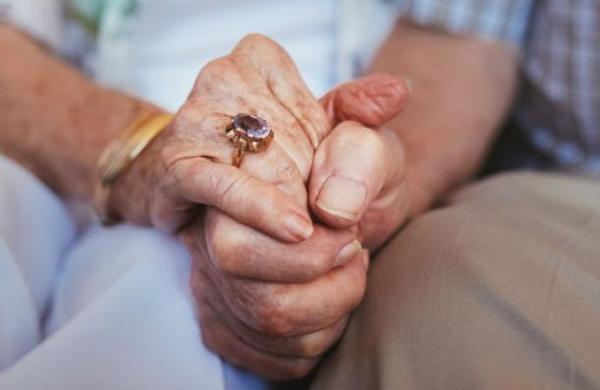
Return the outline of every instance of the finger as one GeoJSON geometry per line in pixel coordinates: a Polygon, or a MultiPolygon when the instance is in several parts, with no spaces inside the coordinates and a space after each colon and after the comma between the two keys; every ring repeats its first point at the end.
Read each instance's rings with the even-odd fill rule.
{"type": "Polygon", "coordinates": [[[315,224],[314,234],[306,240],[296,243],[285,244],[238,222],[214,209],[208,209],[205,215],[204,229],[190,229],[184,239],[192,245],[200,240],[207,243],[209,256],[212,263],[219,272],[232,276],[269,282],[288,283],[301,283],[314,280],[324,275],[333,268],[341,265],[354,258],[361,248],[355,234],[347,230],[336,230],[315,224]]]}
{"type": "Polygon", "coordinates": [[[366,260],[360,252],[355,258],[341,266],[334,269],[320,279],[302,284],[285,284],[267,283],[251,280],[214,275],[220,292],[231,311],[236,317],[256,331],[271,336],[291,336],[311,333],[332,326],[350,313],[361,302],[366,286],[366,260]]]}
{"type": "Polygon", "coordinates": [[[305,334],[289,336],[271,336],[265,335],[247,326],[235,317],[226,305],[222,305],[219,311],[234,333],[247,344],[256,350],[275,356],[290,358],[300,358],[305,359],[318,358],[328,351],[341,337],[348,321],[349,314],[332,325],[316,331],[305,334]]]}
{"type": "Polygon", "coordinates": [[[270,183],[254,177],[237,168],[226,164],[214,163],[201,158],[190,158],[179,162],[173,172],[170,191],[177,196],[188,202],[197,203],[216,207],[236,220],[260,230],[276,238],[287,241],[298,241],[303,240],[311,236],[313,232],[313,226],[305,208],[292,198],[270,183]]]}
{"type": "Polygon", "coordinates": [[[307,208],[308,198],[305,181],[305,177],[308,178],[308,173],[302,175],[297,165],[277,141],[271,144],[266,150],[260,153],[249,153],[245,156],[241,166],[242,170],[249,174],[266,182],[273,184],[296,202],[302,209],[307,214],[307,208]]]}
{"type": "Polygon", "coordinates": [[[317,363],[319,359],[288,358],[270,355],[250,347],[231,330],[226,322],[220,318],[216,312],[202,301],[198,301],[199,320],[201,327],[201,333],[204,344],[209,349],[218,354],[231,363],[249,370],[268,380],[288,380],[301,378],[309,374],[317,363]]]}
{"type": "Polygon", "coordinates": [[[230,310],[208,275],[203,274],[199,267],[192,267],[190,279],[190,286],[197,303],[202,300],[211,308],[226,322],[234,333],[247,344],[253,348],[271,355],[293,358],[313,358],[318,357],[325,353],[341,336],[348,320],[348,315],[331,326],[311,333],[287,337],[276,337],[264,335],[249,327],[238,319],[230,310]]]}
{"type": "MultiPolygon", "coordinates": [[[[214,99],[219,102],[214,110],[222,106],[227,106],[231,113],[249,112],[265,118],[273,128],[274,136],[273,142],[261,153],[244,153],[240,169],[255,177],[274,184],[305,207],[307,203],[305,183],[310,172],[310,165],[302,173],[298,165],[300,160],[306,160],[312,163],[313,151],[309,146],[310,152],[306,156],[293,158],[289,151],[291,149],[303,155],[307,148],[300,145],[301,139],[290,140],[289,127],[294,125],[294,121],[285,121],[286,116],[292,116],[287,112],[282,112],[281,106],[271,97],[262,99],[261,104],[269,106],[264,108],[265,112],[256,112],[248,107],[248,102],[252,100],[252,96],[246,96],[242,90],[239,97],[226,95],[222,96],[205,96],[186,102],[186,107],[176,119],[177,129],[190,137],[176,147],[179,151],[168,157],[168,167],[172,170],[177,170],[180,162],[188,162],[196,157],[213,162],[232,165],[235,147],[225,135],[225,130],[232,120],[231,116],[224,114],[207,114],[206,109],[215,105],[214,99]],[[285,145],[288,141],[292,145],[285,145]]],[[[231,77],[237,73],[229,72],[231,77]]]]}
{"type": "Polygon", "coordinates": [[[267,82],[269,89],[280,103],[288,109],[300,124],[304,132],[311,142],[313,149],[317,147],[320,141],[330,129],[330,124],[322,107],[305,84],[295,64],[286,51],[278,44],[267,37],[257,34],[251,34],[242,39],[232,53],[232,57],[245,62],[260,73],[267,82]]]}
{"type": "Polygon", "coordinates": [[[353,122],[344,122],[335,128],[332,132],[322,143],[315,155],[309,186],[309,197],[312,210],[322,221],[330,226],[340,228],[351,226],[357,223],[374,200],[385,186],[400,178],[403,167],[403,148],[393,131],[375,131],[353,122]]]}
{"type": "Polygon", "coordinates": [[[399,78],[383,74],[374,74],[348,82],[337,87],[323,97],[321,102],[331,121],[334,125],[347,120],[359,122],[369,127],[377,127],[381,126],[402,112],[407,102],[412,87],[408,79],[399,78]]]}

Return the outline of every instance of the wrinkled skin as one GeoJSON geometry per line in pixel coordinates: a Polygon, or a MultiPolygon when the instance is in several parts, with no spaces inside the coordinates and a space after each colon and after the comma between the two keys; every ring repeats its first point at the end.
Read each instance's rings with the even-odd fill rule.
{"type": "Polygon", "coordinates": [[[309,174],[314,150],[329,129],[330,123],[319,103],[311,96],[286,53],[270,40],[260,36],[249,36],[240,42],[230,55],[213,61],[202,70],[187,100],[176,115],[170,127],[157,138],[133,165],[116,189],[114,204],[128,221],[149,218],[154,226],[167,231],[177,231],[197,214],[199,204],[208,205],[221,209],[240,222],[253,225],[281,240],[294,241],[305,238],[311,234],[310,218],[308,214],[305,184],[309,174]],[[259,115],[269,121],[276,134],[274,141],[267,150],[259,154],[246,154],[241,170],[231,166],[233,148],[223,131],[233,116],[239,112],[259,115]],[[136,188],[152,189],[142,197],[144,207],[140,210],[127,204],[127,197],[118,197],[119,192],[136,188]],[[296,229],[284,229],[291,216],[297,217],[296,229]],[[143,216],[130,215],[132,211],[143,216]],[[261,214],[270,217],[261,219],[261,214]]]}
{"type": "Polygon", "coordinates": [[[191,93],[168,129],[157,138],[133,165],[115,190],[114,205],[121,205],[119,192],[133,191],[137,188],[151,188],[138,208],[125,206],[119,211],[130,220],[149,218],[154,225],[164,230],[178,232],[192,255],[191,285],[197,304],[203,339],[208,347],[230,361],[270,379],[289,379],[305,376],[342,333],[350,312],[360,303],[365,289],[369,253],[359,245],[356,227],[331,228],[311,220],[307,188],[316,150],[335,125],[346,120],[355,120],[374,126],[380,125],[400,111],[404,105],[408,90],[403,82],[386,76],[375,76],[341,86],[320,102],[311,95],[286,52],[277,44],[262,36],[252,35],[242,40],[230,55],[209,63],[200,73],[191,93]],[[232,116],[240,112],[254,114],[267,119],[276,134],[271,146],[260,154],[246,154],[240,169],[231,166],[233,148],[223,133],[232,116]],[[139,216],[129,214],[134,210],[139,216]]]}
{"type": "Polygon", "coordinates": [[[354,228],[362,245],[370,250],[376,250],[401,226],[416,214],[416,209],[421,202],[415,200],[423,197],[422,190],[407,168],[405,146],[395,130],[382,126],[401,111],[397,97],[406,96],[410,88],[407,82],[400,83],[394,76],[373,75],[338,87],[321,99],[330,116],[341,120],[321,143],[315,153],[309,186],[309,199],[311,210],[322,223],[337,229],[354,228]],[[372,98],[357,101],[357,97],[366,95],[372,98]]]}

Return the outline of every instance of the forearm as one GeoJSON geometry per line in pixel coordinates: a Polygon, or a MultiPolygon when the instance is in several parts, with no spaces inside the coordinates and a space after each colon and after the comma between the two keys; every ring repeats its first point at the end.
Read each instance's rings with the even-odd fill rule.
{"type": "Polygon", "coordinates": [[[410,77],[414,85],[414,90],[405,112],[386,125],[396,131],[405,147],[407,173],[419,192],[413,212],[417,213],[430,206],[433,201],[451,188],[467,179],[477,171],[495,134],[512,103],[517,83],[517,55],[500,44],[481,41],[474,38],[449,36],[401,22],[380,49],[373,62],[371,71],[410,77]]]}
{"type": "Polygon", "coordinates": [[[55,59],[24,35],[0,23],[0,51],[2,58],[0,62],[0,152],[16,160],[28,168],[42,180],[63,197],[90,199],[96,177],[96,161],[107,144],[135,118],[144,111],[155,109],[152,105],[115,91],[99,87],[69,66],[55,59]]]}

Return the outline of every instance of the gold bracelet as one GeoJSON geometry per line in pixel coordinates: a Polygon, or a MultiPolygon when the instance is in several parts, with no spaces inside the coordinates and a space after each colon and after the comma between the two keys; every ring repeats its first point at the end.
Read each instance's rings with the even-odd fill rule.
{"type": "Polygon", "coordinates": [[[97,215],[104,224],[111,224],[117,222],[118,218],[110,213],[108,209],[108,204],[111,188],[123,171],[134,161],[153,139],[154,139],[163,131],[172,120],[173,116],[170,114],[155,112],[143,114],[131,123],[121,136],[110,144],[101,155],[98,161],[98,170],[100,179],[96,187],[94,198],[94,204],[97,215]]]}

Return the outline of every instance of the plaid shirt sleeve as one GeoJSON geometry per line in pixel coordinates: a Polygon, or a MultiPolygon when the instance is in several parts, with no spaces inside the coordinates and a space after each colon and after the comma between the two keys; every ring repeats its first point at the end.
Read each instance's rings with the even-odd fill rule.
{"type": "Polygon", "coordinates": [[[401,16],[418,24],[429,26],[458,34],[471,34],[487,39],[502,41],[518,49],[522,48],[528,28],[529,19],[535,0],[403,0],[387,0],[396,5],[401,16]]]}

